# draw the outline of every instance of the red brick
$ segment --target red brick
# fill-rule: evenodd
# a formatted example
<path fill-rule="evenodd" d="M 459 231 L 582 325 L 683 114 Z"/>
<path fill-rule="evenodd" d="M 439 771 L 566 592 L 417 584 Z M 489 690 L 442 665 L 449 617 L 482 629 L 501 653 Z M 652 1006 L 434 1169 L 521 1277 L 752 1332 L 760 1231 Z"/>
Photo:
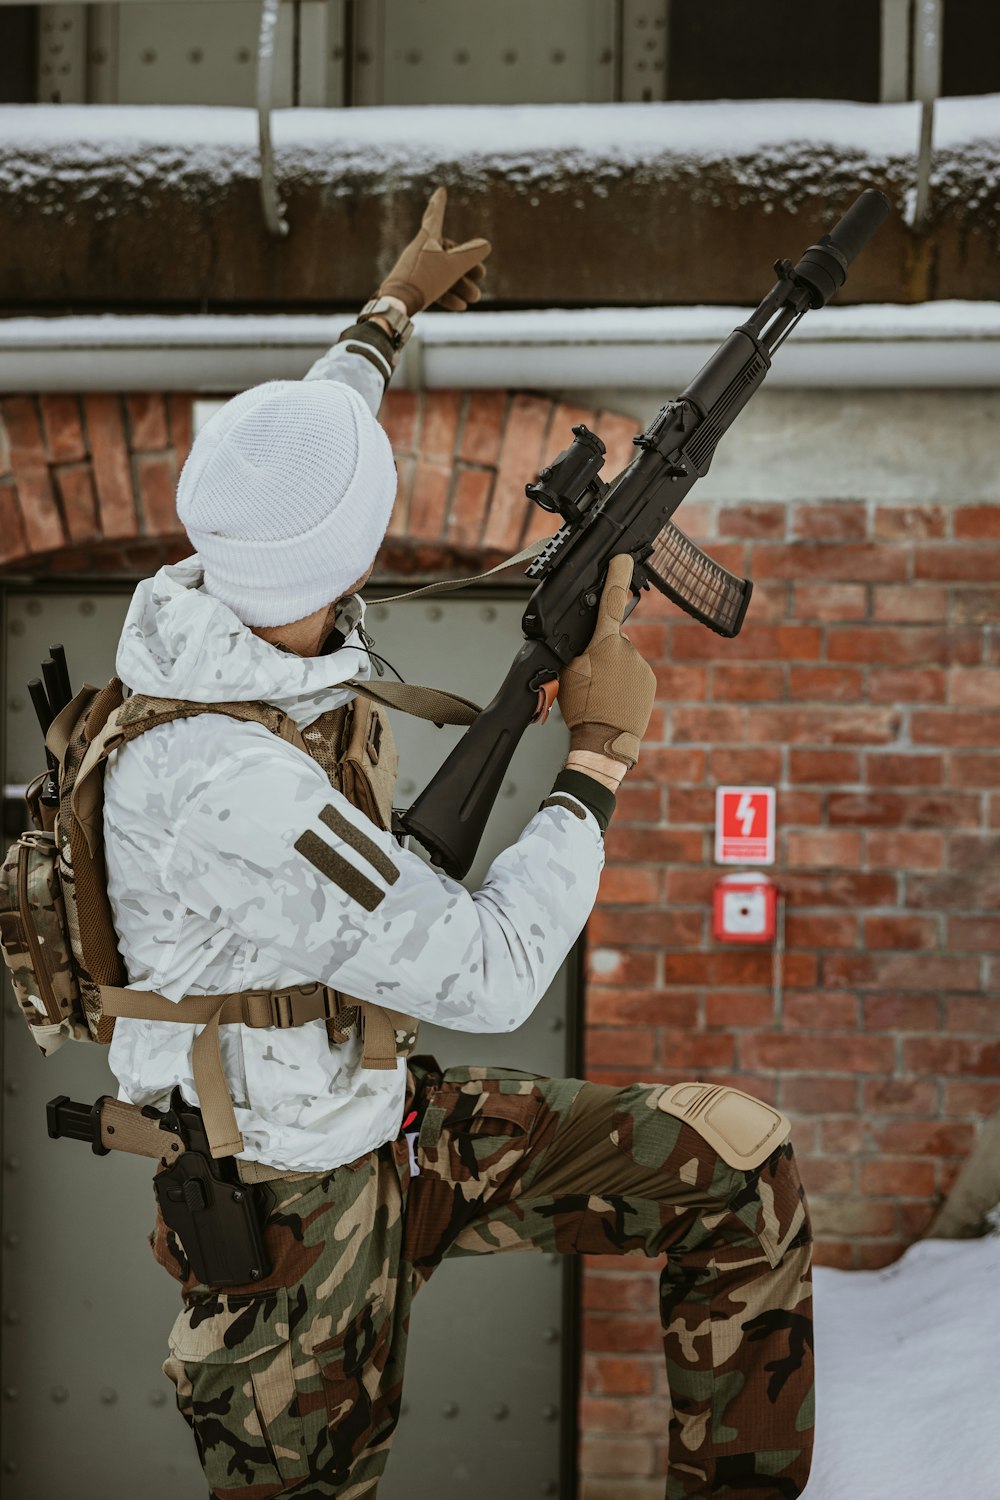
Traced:
<path fill-rule="evenodd" d="M 850 1032 L 856 1029 L 858 1017 L 858 998 L 854 993 L 828 990 L 813 991 L 786 991 L 784 998 L 784 1024 L 787 1029 L 800 1031 L 839 1030 Z"/>
<path fill-rule="evenodd" d="M 835 1118 L 822 1121 L 820 1125 L 820 1140 L 824 1152 L 858 1154 L 866 1148 L 865 1122 L 852 1116 L 840 1119 Z"/>
<path fill-rule="evenodd" d="M 991 995 L 974 998 L 962 997 L 945 1000 L 945 1029 L 951 1032 L 961 1032 L 983 1034 L 1000 1034 L 1000 996 Z"/>
<path fill-rule="evenodd" d="M 694 868 L 694 867 L 669 869 L 666 873 L 666 901 L 674 906 L 695 905 L 705 909 L 711 905 L 714 887 L 718 879 L 718 871 L 711 867 Z"/>
<path fill-rule="evenodd" d="M 781 778 L 781 763 L 782 753 L 779 748 L 737 747 L 712 749 L 709 759 L 709 774 L 712 782 L 721 784 L 752 785 L 758 784 L 767 785 L 776 783 Z"/>
<path fill-rule="evenodd" d="M 953 514 L 954 537 L 958 540 L 1000 539 L 1000 505 L 995 503 L 987 505 L 967 506 L 957 507 Z"/>
<path fill-rule="evenodd" d="M 409 510 L 416 460 L 405 456 L 397 456 L 395 463 L 397 474 L 397 486 L 395 500 L 386 535 L 390 538 L 406 538 L 409 533 Z"/>
<path fill-rule="evenodd" d="M 792 831 L 786 835 L 787 862 L 792 865 L 823 867 L 861 864 L 861 834 L 854 832 L 824 830 Z"/>
<path fill-rule="evenodd" d="M 784 579 L 795 581 L 818 579 L 855 583 L 868 582 L 898 581 L 907 577 L 909 560 L 904 550 L 878 543 L 841 543 L 835 546 L 821 543 L 801 542 L 782 546 L 760 541 L 753 546 L 752 576 L 763 580 Z"/>
<path fill-rule="evenodd" d="M 790 671 L 788 696 L 793 699 L 815 700 L 820 702 L 843 701 L 856 702 L 864 697 L 862 671 L 858 669 L 823 667 L 793 667 Z"/>
<path fill-rule="evenodd" d="M 627 911 L 598 907 L 589 921 L 588 932 L 593 942 L 609 945 L 617 940 L 635 946 L 655 946 L 662 947 L 693 945 L 700 941 L 703 915 L 695 910 L 642 909 Z"/>
<path fill-rule="evenodd" d="M 943 777 L 944 757 L 938 754 L 923 753 L 915 754 L 880 754 L 872 752 L 868 755 L 866 763 L 867 781 L 873 786 L 908 787 L 941 785 Z M 998 777 L 1000 777 L 1000 765 L 998 765 Z"/>
<path fill-rule="evenodd" d="M 813 1247 L 813 1261 L 814 1265 L 845 1269 L 853 1268 L 855 1246 L 848 1242 L 833 1240 L 816 1240 Z"/>
<path fill-rule="evenodd" d="M 65 523 L 70 541 L 74 543 L 86 543 L 100 539 L 100 530 L 97 518 L 96 498 L 90 464 L 75 464 L 55 468 L 52 472 L 54 477 Z"/>
<path fill-rule="evenodd" d="M 135 471 L 147 532 L 159 536 L 178 532 L 182 529 L 176 513 L 175 504 L 176 474 L 172 452 L 161 455 L 142 455 L 135 459 Z"/>
<path fill-rule="evenodd" d="M 880 1270 L 894 1263 L 901 1255 L 906 1247 L 906 1241 L 891 1238 L 859 1244 L 855 1247 L 856 1268 L 860 1270 Z"/>
<path fill-rule="evenodd" d="M 609 1438 L 583 1435 L 579 1449 L 579 1460 L 581 1473 L 588 1475 L 630 1476 L 649 1476 L 655 1472 L 655 1449 L 652 1441 L 635 1438 Z M 588 1338 L 585 1346 L 590 1347 Z"/>
<path fill-rule="evenodd" d="M 621 1064 L 640 1068 L 654 1063 L 654 1036 L 652 1032 L 623 1027 L 617 1028 L 591 1026 L 587 1028 L 585 1039 L 585 1056 L 587 1068 Z"/>
<path fill-rule="evenodd" d="M 797 538 L 815 541 L 862 541 L 867 533 L 867 522 L 865 505 L 857 502 L 835 502 L 831 503 L 809 503 L 797 506 L 794 514 L 793 535 Z"/>
<path fill-rule="evenodd" d="M 92 458 L 102 534 L 108 539 L 132 537 L 139 532 L 119 397 L 108 393 L 86 393 L 83 397 Z"/>
<path fill-rule="evenodd" d="M 868 1196 L 879 1197 L 927 1197 L 934 1192 L 936 1181 L 935 1162 L 889 1157 L 880 1160 L 861 1163 L 860 1191 Z"/>
<path fill-rule="evenodd" d="M 784 827 L 821 824 L 824 820 L 824 799 L 822 793 L 807 791 L 788 791 L 779 789 L 777 794 L 778 826 Z"/>
<path fill-rule="evenodd" d="M 888 1078 L 865 1080 L 863 1084 L 863 1111 L 866 1117 L 888 1114 L 926 1117 L 936 1112 L 937 1082 L 930 1079 L 901 1079 Z"/>
<path fill-rule="evenodd" d="M 979 586 L 965 586 L 952 589 L 951 613 L 954 624 L 992 624 L 1000 615 L 1000 587 Z"/>
<path fill-rule="evenodd" d="M 787 507 L 781 504 L 751 502 L 735 507 L 720 508 L 718 519 L 719 536 L 747 539 L 764 538 L 785 538 Z"/>
<path fill-rule="evenodd" d="M 889 1030 L 937 1030 L 940 1019 L 940 1003 L 936 995 L 887 994 L 865 995 L 862 1000 L 864 1024 L 868 1031 Z"/>
<path fill-rule="evenodd" d="M 845 661 L 873 664 L 912 666 L 978 662 L 981 651 L 981 632 L 966 627 L 932 628 L 920 626 L 888 626 L 877 630 L 843 626 L 829 630 L 828 653 L 830 661 Z"/>
<path fill-rule="evenodd" d="M 661 1030 L 659 1034 L 660 1061 L 664 1067 L 694 1072 L 697 1076 L 703 1071 L 733 1068 L 735 1056 L 735 1039 L 730 1035 L 718 1032 L 700 1033 Z"/>
<path fill-rule="evenodd" d="M 606 841 L 609 860 L 653 862 L 699 864 L 703 857 L 704 837 L 702 830 L 651 829 L 635 826 L 619 825 L 612 822 Z"/>
<path fill-rule="evenodd" d="M 948 948 L 954 950 L 980 951 L 984 952 L 995 951 L 1000 952 L 1000 918 L 949 916 L 948 921 Z"/>
<path fill-rule="evenodd" d="M 171 393 L 168 397 L 168 408 L 171 440 L 174 448 L 178 475 L 189 453 L 192 441 L 193 398 L 189 395 L 181 393 Z"/>
<path fill-rule="evenodd" d="M 706 1025 L 710 1027 L 758 1027 L 769 1026 L 773 1020 L 774 999 L 770 990 L 752 990 L 720 991 L 713 990 L 706 995 L 705 1003 Z"/>
<path fill-rule="evenodd" d="M 825 875 L 807 871 L 785 871 L 782 877 L 782 885 L 791 905 L 800 904 L 847 907 L 852 909 L 896 904 L 898 880 L 895 874 L 844 869 L 833 871 Z"/>
<path fill-rule="evenodd" d="M 160 393 L 129 393 L 125 398 L 131 436 L 130 448 L 135 452 L 165 449 L 169 443 L 167 420 L 164 399 Z"/>
<path fill-rule="evenodd" d="M 840 744 L 886 743 L 896 738 L 901 720 L 896 709 L 859 706 L 838 706 L 826 708 L 766 708 L 752 707 L 747 709 L 743 737 L 746 741 L 779 742 L 787 744 Z"/>
<path fill-rule="evenodd" d="M 883 539 L 904 541 L 946 537 L 947 533 L 947 514 L 942 506 L 928 507 L 893 506 L 889 507 L 878 507 L 876 511 L 876 536 Z"/>
<path fill-rule="evenodd" d="M 910 1243 L 924 1237 L 937 1211 L 937 1203 L 933 1201 L 924 1203 L 903 1201 L 898 1204 L 897 1212 L 898 1228 L 903 1241 L 898 1248 L 900 1253 Z M 865 1247 L 858 1247 L 862 1253 Z"/>
<path fill-rule="evenodd" d="M 528 517 L 529 502 L 524 493 L 524 485 L 542 465 L 553 404 L 545 399 L 518 393 L 512 398 L 506 421 L 493 500 L 483 540 L 486 546 L 501 548 L 516 547 Z"/>
<path fill-rule="evenodd" d="M 643 775 L 664 783 L 674 784 L 699 783 L 704 776 L 705 754 L 704 750 L 687 747 L 666 747 L 644 744 L 640 763 Z"/>
<path fill-rule="evenodd" d="M 861 954 L 831 953 L 823 959 L 824 981 L 840 988 L 852 987 L 863 988 L 920 990 L 976 990 L 979 986 L 978 961 L 974 959 L 902 953 L 875 953 Z"/>
<path fill-rule="evenodd" d="M 868 607 L 867 585 L 855 583 L 832 583 L 812 582 L 794 585 L 794 599 L 793 616 L 798 621 L 818 620 L 825 622 L 859 621 L 866 619 Z"/>
<path fill-rule="evenodd" d="M 705 699 L 707 688 L 707 669 L 703 666 L 664 664 L 659 663 L 654 667 L 658 697 L 672 703 L 693 700 L 697 701 Z"/>
<path fill-rule="evenodd" d="M 17 490 L 12 480 L 0 477 L 0 565 L 13 561 L 24 556 L 29 552 L 29 548 L 17 499 Z"/>
<path fill-rule="evenodd" d="M 718 658 L 728 663 L 735 659 L 746 660 L 757 663 L 771 661 L 792 661 L 805 662 L 819 659 L 822 645 L 822 632 L 819 627 L 803 625 L 757 624 L 749 620 L 742 632 L 733 639 L 725 639 L 699 625 L 677 622 L 673 632 L 672 657 L 676 660 L 708 660 Z"/>
<path fill-rule="evenodd" d="M 1000 715 L 992 712 L 972 711 L 927 710 L 913 714 L 911 733 L 914 743 L 919 744 L 977 747 L 992 747 L 1000 741 Z"/>
<path fill-rule="evenodd" d="M 790 585 L 785 582 L 755 583 L 752 599 L 748 611 L 747 620 L 752 622 L 755 627 L 765 624 L 780 624 L 785 621 L 789 613 Z M 685 530 L 687 525 L 685 518 Z"/>
<path fill-rule="evenodd" d="M 641 1318 L 626 1318 L 616 1315 L 595 1313 L 585 1316 L 583 1346 L 592 1353 L 613 1352 L 617 1353 L 662 1352 L 662 1332 L 655 1317 Z"/>
<path fill-rule="evenodd" d="M 997 868 L 997 863 L 1000 858 L 1000 835 L 983 836 L 970 833 L 959 833 L 950 841 L 949 858 L 950 868 L 957 871 L 968 871 L 973 874 L 981 876 L 984 872 Z M 970 907 L 980 903 L 969 902 Z"/>
<path fill-rule="evenodd" d="M 965 1116 L 990 1117 L 1000 1109 L 1000 1083 L 987 1083 L 980 1081 L 963 1080 L 959 1082 L 944 1081 L 942 1112 L 945 1116 Z"/>
<path fill-rule="evenodd" d="M 831 825 L 857 825 L 869 827 L 894 826 L 902 822 L 905 806 L 904 800 L 898 793 L 882 792 L 863 792 L 831 793 L 829 799 L 829 820 Z"/>
<path fill-rule="evenodd" d="M 619 1396 L 640 1396 L 649 1394 L 654 1390 L 655 1374 L 652 1361 L 638 1358 L 620 1358 L 593 1356 L 587 1355 L 585 1363 L 587 1389 L 597 1393 Z"/>
<path fill-rule="evenodd" d="M 380 413 L 380 419 L 396 455 L 416 454 L 418 450 L 418 441 L 417 437 L 420 415 L 421 394 L 415 391 L 399 390 L 390 390 L 387 394 Z"/>
<path fill-rule="evenodd" d="M 74 394 L 44 393 L 38 396 L 48 455 L 51 461 L 59 463 L 70 463 L 82 461 L 88 456 L 83 432 L 78 400 Z"/>
<path fill-rule="evenodd" d="M 669 629 L 665 623 L 645 621 L 634 615 L 628 621 L 626 633 L 641 655 L 649 662 L 659 661 L 666 658 Z"/>
<path fill-rule="evenodd" d="M 854 914 L 842 911 L 835 911 L 818 913 L 802 911 L 792 908 L 786 917 L 786 941 L 789 948 L 848 948 L 856 945 L 858 932 L 858 920 Z"/>
<path fill-rule="evenodd" d="M 606 865 L 601 878 L 599 899 L 602 904 L 628 904 L 632 905 L 655 904 L 659 903 L 662 874 L 659 868 L 625 865 Z"/>
<path fill-rule="evenodd" d="M 780 1087 L 781 1105 L 784 1109 L 803 1114 L 843 1113 L 853 1111 L 856 1103 L 857 1089 L 856 1081 L 850 1077 L 833 1077 L 795 1073 L 782 1076 Z"/>
<path fill-rule="evenodd" d="M 659 824 L 662 820 L 663 801 L 666 795 L 656 784 L 649 785 L 640 783 L 629 785 L 627 780 L 619 788 L 616 799 L 615 819 L 617 824 L 632 823 Z"/>
<path fill-rule="evenodd" d="M 932 917 L 904 916 L 878 916 L 865 917 L 864 939 L 865 947 L 875 949 L 927 949 L 937 945 L 937 923 Z"/>
<path fill-rule="evenodd" d="M 660 959 L 657 953 L 621 951 L 613 947 L 605 947 L 590 943 L 585 956 L 589 982 L 598 984 L 649 985 L 655 983 Z"/>
<path fill-rule="evenodd" d="M 937 871 L 943 867 L 944 855 L 944 842 L 942 833 L 930 831 L 873 831 L 868 834 L 868 863 L 876 867 L 881 866 L 895 869 Z"/>
<path fill-rule="evenodd" d="M 714 819 L 715 794 L 712 788 L 673 788 L 668 792 L 667 821 L 671 824 L 710 824 Z"/>
<path fill-rule="evenodd" d="M 1000 668 L 980 667 L 952 667 L 948 673 L 950 702 L 958 707 L 987 708 L 1000 708 Z"/>
<path fill-rule="evenodd" d="M 893 1038 L 837 1034 L 825 1035 L 765 1033 L 740 1037 L 740 1059 L 743 1066 L 759 1069 L 822 1071 L 832 1073 L 884 1073 L 892 1068 L 895 1046 Z"/>
<path fill-rule="evenodd" d="M 1000 1077 L 1000 1041 L 937 1037 L 916 1037 L 903 1040 L 904 1062 L 907 1070 L 919 1073 Z"/>
<path fill-rule="evenodd" d="M 907 702 L 945 702 L 947 694 L 947 677 L 945 671 L 939 668 L 903 669 L 895 668 L 873 668 L 869 677 L 869 695 L 872 702 L 902 703 Z"/>
<path fill-rule="evenodd" d="M 949 782 L 956 786 L 980 788 L 1000 787 L 1000 752 L 967 753 L 957 752 L 949 756 Z"/>
<path fill-rule="evenodd" d="M 745 739 L 744 728 L 744 709 L 726 706 L 696 707 L 680 706 L 671 710 L 670 716 L 672 741 L 681 743 L 689 741 L 707 743 Z"/>
<path fill-rule="evenodd" d="M 745 663 L 732 666 L 716 665 L 713 669 L 713 698 L 719 701 L 781 700 L 784 696 L 784 672 L 780 666 L 755 666 Z"/>
<path fill-rule="evenodd" d="M 798 1163 L 807 1194 L 848 1194 L 854 1191 L 854 1162 L 846 1158 L 819 1157 L 799 1154 Z"/>
<path fill-rule="evenodd" d="M 772 962 L 770 952 L 759 949 L 750 950 L 748 945 L 746 949 L 708 952 L 668 953 L 664 955 L 664 977 L 667 984 L 694 985 L 759 986 L 770 983 Z"/>
<path fill-rule="evenodd" d="M 948 593 L 947 588 L 928 585 L 907 584 L 877 585 L 873 587 L 872 618 L 877 622 L 889 622 L 930 624 L 944 622 L 947 617 Z"/>
<path fill-rule="evenodd" d="M 974 581 L 993 582 L 996 576 L 997 560 L 995 549 L 981 546 L 930 542 L 914 548 L 914 578 L 938 581 L 953 580 L 960 583 Z"/>
<path fill-rule="evenodd" d="M 823 1195 L 816 1194 L 811 1197 L 810 1206 L 814 1227 L 818 1235 L 863 1236 L 867 1238 L 892 1234 L 895 1230 L 896 1214 L 894 1205 L 860 1198 L 827 1198 Z"/>
<path fill-rule="evenodd" d="M 608 451 L 602 473 L 605 479 L 614 477 L 635 458 L 638 452 L 633 440 L 641 429 L 634 418 L 612 411 L 602 410 L 597 415 L 597 431 Z M 571 433 L 567 430 L 564 443 L 561 435 L 552 456 L 571 441 Z"/>
<path fill-rule="evenodd" d="M 46 453 L 34 401 L 28 397 L 5 397 L 0 402 L 0 416 L 7 431 L 11 467 L 25 537 L 29 552 L 46 552 L 61 546 L 64 540 L 63 526 L 51 484 Z"/>
<path fill-rule="evenodd" d="M 490 504 L 490 499 L 494 478 L 492 471 L 481 469 L 460 469 L 455 476 L 455 486 L 447 529 L 447 539 L 458 546 L 471 548 L 477 544 Z"/>
<path fill-rule="evenodd" d="M 819 783 L 842 784 L 856 782 L 860 779 L 860 762 L 857 753 L 844 750 L 817 750 L 792 748 L 789 755 L 790 778 L 793 782 L 814 784 Z"/>
<path fill-rule="evenodd" d="M 420 458 L 428 462 L 451 466 L 454 460 L 457 433 L 462 402 L 462 392 L 455 390 L 446 389 L 424 392 L 423 423 L 420 444 Z"/>
<path fill-rule="evenodd" d="M 492 467 L 498 465 L 508 399 L 506 391 L 474 391 L 469 395 L 466 418 L 458 455 L 463 462 Z M 526 483 L 535 476 L 526 472 L 522 482 Z M 555 414 L 558 421 L 559 407 Z M 559 430 L 553 427 L 555 434 Z"/>
<path fill-rule="evenodd" d="M 588 985 L 586 997 L 586 1016 L 589 1025 L 616 1025 L 634 1027 L 680 1027 L 693 1028 L 698 1025 L 700 1003 L 698 991 L 662 990 L 599 985 L 592 982 Z"/>
<path fill-rule="evenodd" d="M 451 466 L 441 463 L 426 462 L 421 459 L 416 463 L 410 504 L 408 534 L 412 538 L 440 538 L 444 526 L 452 475 Z"/>
<path fill-rule="evenodd" d="M 880 1153 L 932 1157 L 967 1157 L 975 1140 L 975 1128 L 969 1124 L 957 1124 L 938 1121 L 895 1121 L 871 1126 L 875 1142 Z"/>

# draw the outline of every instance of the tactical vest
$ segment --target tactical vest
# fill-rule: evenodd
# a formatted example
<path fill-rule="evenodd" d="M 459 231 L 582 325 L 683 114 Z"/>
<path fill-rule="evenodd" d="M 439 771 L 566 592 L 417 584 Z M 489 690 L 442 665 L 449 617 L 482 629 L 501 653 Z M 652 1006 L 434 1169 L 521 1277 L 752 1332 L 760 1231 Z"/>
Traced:
<path fill-rule="evenodd" d="M 193 1073 L 213 1157 L 227 1156 L 243 1149 L 219 1050 L 219 1025 L 239 1023 L 253 1027 L 292 1027 L 323 1018 L 330 1044 L 341 1044 L 352 1030 L 363 1037 L 363 1066 L 394 1070 L 398 1056 L 407 1056 L 416 1043 L 417 1023 L 401 1013 L 345 995 L 322 983 L 171 1000 L 155 992 L 130 990 L 111 916 L 103 848 L 103 779 L 108 754 L 157 725 L 207 712 L 258 723 L 315 759 L 336 789 L 383 830 L 390 828 L 397 759 L 389 722 L 361 685 L 351 683 L 359 694 L 347 705 L 324 714 L 301 732 L 285 712 L 265 702 L 202 704 L 135 694 L 124 700 L 121 682 L 116 677 L 101 691 L 87 685 L 49 729 L 48 744 L 58 760 L 60 801 L 54 820 L 38 807 L 37 788 L 28 789 L 35 827 L 7 855 L 8 888 L 17 894 L 16 906 L 5 913 L 4 948 L 19 1003 L 43 1051 L 50 1051 L 68 1036 L 109 1044 L 117 1016 L 203 1026 L 193 1048 Z M 20 974 L 7 951 L 14 945 L 25 955 Z"/>

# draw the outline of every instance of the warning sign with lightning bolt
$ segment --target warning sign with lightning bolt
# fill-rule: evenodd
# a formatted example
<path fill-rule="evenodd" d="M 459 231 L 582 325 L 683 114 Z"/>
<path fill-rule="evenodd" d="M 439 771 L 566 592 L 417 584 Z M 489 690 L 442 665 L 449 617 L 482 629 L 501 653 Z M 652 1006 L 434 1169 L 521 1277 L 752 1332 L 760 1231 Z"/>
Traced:
<path fill-rule="evenodd" d="M 719 786 L 716 793 L 716 824 L 715 857 L 717 863 L 760 864 L 773 864 L 775 855 L 775 789 L 771 787 L 743 787 Z"/>

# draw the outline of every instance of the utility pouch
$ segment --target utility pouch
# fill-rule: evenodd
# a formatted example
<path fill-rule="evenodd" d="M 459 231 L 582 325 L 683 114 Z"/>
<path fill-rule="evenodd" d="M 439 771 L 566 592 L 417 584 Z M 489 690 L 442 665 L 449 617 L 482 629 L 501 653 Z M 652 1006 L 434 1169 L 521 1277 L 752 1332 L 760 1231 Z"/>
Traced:
<path fill-rule="evenodd" d="M 88 1033 L 69 949 L 55 835 L 51 832 L 38 829 L 25 832 L 9 849 L 0 874 L 0 952 L 10 972 L 15 998 L 34 1040 L 44 1055 L 51 1055 L 66 1039 L 87 1037 Z"/>
<path fill-rule="evenodd" d="M 165 1225 L 178 1237 L 197 1280 L 215 1289 L 258 1281 L 270 1274 L 271 1265 L 264 1247 L 262 1227 L 274 1200 L 268 1186 L 229 1180 L 221 1163 L 200 1151 L 188 1149 L 154 1179 L 154 1188 Z"/>

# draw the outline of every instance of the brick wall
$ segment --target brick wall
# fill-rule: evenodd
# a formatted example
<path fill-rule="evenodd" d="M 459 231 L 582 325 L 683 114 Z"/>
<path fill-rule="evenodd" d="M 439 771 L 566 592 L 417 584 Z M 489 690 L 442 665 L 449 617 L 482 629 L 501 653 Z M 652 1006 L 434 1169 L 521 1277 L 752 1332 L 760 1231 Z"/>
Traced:
<path fill-rule="evenodd" d="M 624 786 L 608 840 L 608 864 L 588 938 L 586 1073 L 599 1082 L 729 1079 L 790 1111 L 823 1261 L 843 1267 L 882 1266 L 925 1229 L 984 1117 L 1000 1107 L 1000 1005 L 994 997 L 1000 959 L 1000 651 L 993 625 L 1000 603 L 1000 506 L 861 502 L 708 504 L 691 499 L 681 519 L 721 562 L 756 579 L 748 622 L 736 642 L 721 641 L 656 597 L 645 599 L 630 633 L 656 668 L 661 691 L 640 765 Z M 134 575 L 184 552 L 168 497 L 190 436 L 190 397 L 11 397 L 0 404 L 0 534 L 6 566 L 80 574 L 93 564 Z M 391 571 L 427 573 L 489 561 L 545 530 L 547 518 L 525 510 L 520 486 L 544 457 L 563 447 L 572 421 L 587 420 L 610 444 L 610 473 L 628 457 L 634 420 L 508 391 L 391 395 L 384 414 L 400 463 L 400 497 L 384 556 Z M 586 1270 L 582 1465 L 587 1500 L 652 1500 L 663 1495 L 665 1386 L 656 1309 L 656 1269 L 641 1262 L 591 1259 Z M 713 790 L 720 781 L 778 786 L 778 879 L 788 899 L 781 1010 L 775 1007 L 770 952 L 714 944 L 709 924 Z"/>

